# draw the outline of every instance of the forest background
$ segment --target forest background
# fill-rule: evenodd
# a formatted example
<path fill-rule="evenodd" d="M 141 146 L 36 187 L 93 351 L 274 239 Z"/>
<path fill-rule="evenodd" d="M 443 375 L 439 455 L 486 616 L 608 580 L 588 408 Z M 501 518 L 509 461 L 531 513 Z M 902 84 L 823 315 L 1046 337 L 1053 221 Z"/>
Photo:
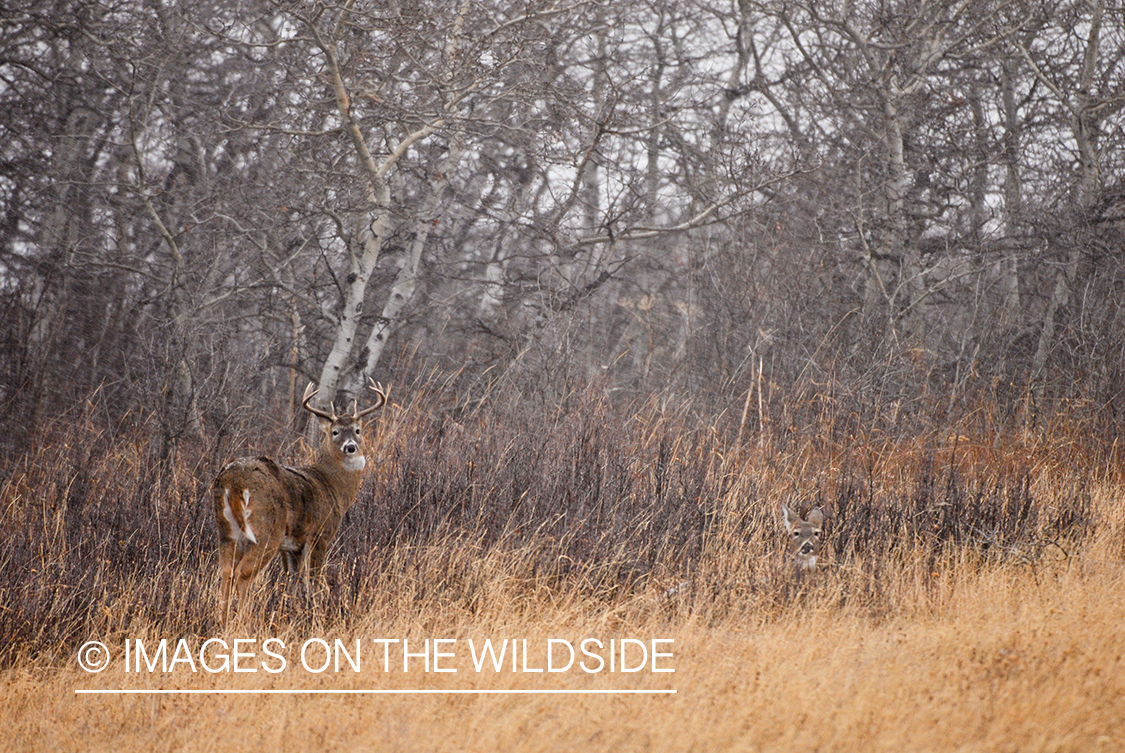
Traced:
<path fill-rule="evenodd" d="M 916 2 L 583 2 L 200 2 L 194 1 L 11 2 L 0 13 L 0 528 L 0 663 L 19 689 L 23 672 L 64 665 L 91 634 L 119 640 L 139 624 L 158 635 L 210 632 L 214 535 L 206 488 L 223 461 L 250 451 L 297 457 L 305 425 L 298 398 L 309 380 L 340 407 L 358 397 L 367 375 L 393 387 L 375 439 L 380 461 L 341 532 L 326 625 L 335 631 L 405 609 L 427 620 L 551 619 L 524 603 L 574 606 L 566 620 L 599 619 L 657 600 L 634 624 L 669 624 L 723 646 L 730 626 L 808 618 L 806 607 L 877 622 L 905 612 L 933 616 L 1001 576 L 1025 604 L 1051 558 L 1066 602 L 1110 608 L 1082 589 L 1121 582 L 1120 440 L 1125 390 L 1125 8 L 1111 0 Z M 779 503 L 828 509 L 835 580 L 810 607 L 769 585 Z M 1078 633 L 1074 644 L 1120 665 L 1119 637 Z M 1095 718 L 1086 674 L 1068 686 Z M 671 605 L 658 595 L 688 581 Z"/>

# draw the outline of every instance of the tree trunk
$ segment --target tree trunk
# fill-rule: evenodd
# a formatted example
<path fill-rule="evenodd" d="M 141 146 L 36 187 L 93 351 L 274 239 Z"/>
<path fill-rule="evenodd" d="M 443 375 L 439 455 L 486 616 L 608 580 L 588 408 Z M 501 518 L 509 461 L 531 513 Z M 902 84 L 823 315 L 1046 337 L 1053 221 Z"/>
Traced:
<path fill-rule="evenodd" d="M 1096 0 L 1093 4 L 1089 30 L 1078 87 L 1072 102 L 1062 102 L 1070 109 L 1073 135 L 1079 156 L 1078 192 L 1076 225 L 1066 253 L 1066 261 L 1058 271 L 1054 288 L 1044 319 L 1032 365 L 1031 376 L 1035 396 L 1038 400 L 1044 396 L 1047 382 L 1046 366 L 1055 343 L 1057 319 L 1070 305 L 1078 275 L 1083 246 L 1080 236 L 1085 219 L 1097 196 L 1099 181 L 1099 174 L 1096 143 L 1100 120 L 1091 97 L 1091 90 L 1098 62 L 1098 48 L 1105 0 Z"/>

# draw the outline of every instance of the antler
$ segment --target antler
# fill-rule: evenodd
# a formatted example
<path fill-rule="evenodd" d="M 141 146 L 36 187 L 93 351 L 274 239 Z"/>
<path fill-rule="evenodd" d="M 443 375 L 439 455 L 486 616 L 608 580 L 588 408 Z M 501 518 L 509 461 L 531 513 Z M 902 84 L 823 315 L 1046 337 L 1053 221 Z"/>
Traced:
<path fill-rule="evenodd" d="M 387 394 L 380 383 L 375 382 L 369 375 L 368 380 L 368 388 L 374 392 L 377 398 L 375 404 L 361 411 L 353 411 L 353 418 L 357 420 L 383 407 L 387 400 Z"/>
<path fill-rule="evenodd" d="M 336 420 L 337 417 L 334 412 L 334 407 L 332 413 L 317 409 L 310 405 L 310 401 L 320 390 L 315 389 L 311 381 L 306 387 L 302 401 L 302 405 L 304 409 L 319 417 L 331 422 Z"/>

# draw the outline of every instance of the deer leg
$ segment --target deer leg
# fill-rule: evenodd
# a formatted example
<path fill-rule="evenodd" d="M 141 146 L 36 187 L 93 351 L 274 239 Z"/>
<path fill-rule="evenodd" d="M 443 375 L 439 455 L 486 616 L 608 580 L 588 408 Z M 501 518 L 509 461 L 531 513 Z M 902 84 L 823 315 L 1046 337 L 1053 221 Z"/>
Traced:
<path fill-rule="evenodd" d="M 274 536 L 267 540 L 259 540 L 258 544 L 249 544 L 234 569 L 234 586 L 239 602 L 245 601 L 250 585 L 255 576 L 267 565 L 277 551 L 281 536 Z"/>
<path fill-rule="evenodd" d="M 323 537 L 315 537 L 306 542 L 300 552 L 300 564 L 299 568 L 305 597 L 316 608 L 319 594 L 323 589 L 323 568 L 329 544 Z"/>
<path fill-rule="evenodd" d="M 306 599 L 310 599 L 312 595 L 310 572 L 312 568 L 312 555 L 314 547 L 312 542 L 306 541 L 303 545 L 299 553 L 298 571 L 301 584 Z"/>
<path fill-rule="evenodd" d="M 285 571 L 288 576 L 293 577 L 298 573 L 300 565 L 299 556 L 298 552 L 288 549 L 282 549 Z"/>
<path fill-rule="evenodd" d="M 223 540 L 220 544 L 219 551 L 221 586 L 220 606 L 222 622 L 225 625 L 229 619 L 230 613 L 233 578 L 236 554 L 236 543 L 229 540 Z"/>
<path fill-rule="evenodd" d="M 310 582 L 314 583 L 327 589 L 324 579 L 324 565 L 331 540 L 330 538 L 318 538 L 313 545 L 308 564 L 308 575 Z"/>

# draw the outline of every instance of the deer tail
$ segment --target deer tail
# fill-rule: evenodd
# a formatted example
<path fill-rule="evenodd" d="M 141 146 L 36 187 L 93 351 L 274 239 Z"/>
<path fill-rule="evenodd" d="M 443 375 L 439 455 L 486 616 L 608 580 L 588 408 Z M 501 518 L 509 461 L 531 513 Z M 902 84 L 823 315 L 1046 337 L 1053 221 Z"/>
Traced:
<path fill-rule="evenodd" d="M 223 516 L 231 526 L 231 537 L 236 543 L 240 543 L 244 540 L 257 545 L 256 536 L 250 524 L 249 520 L 253 512 L 251 504 L 251 489 L 231 484 L 223 487 L 222 492 L 223 496 L 222 511 Z"/>

